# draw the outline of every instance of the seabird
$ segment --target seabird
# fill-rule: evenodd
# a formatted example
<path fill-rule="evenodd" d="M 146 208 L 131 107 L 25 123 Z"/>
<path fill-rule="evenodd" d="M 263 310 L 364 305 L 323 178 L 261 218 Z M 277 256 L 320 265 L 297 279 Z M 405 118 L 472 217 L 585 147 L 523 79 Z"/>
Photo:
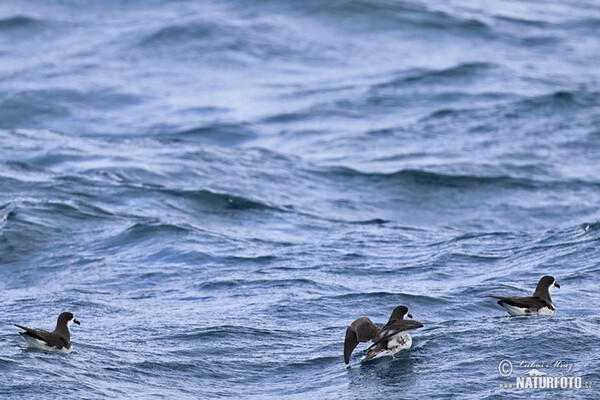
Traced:
<path fill-rule="evenodd" d="M 39 329 L 33 329 L 15 324 L 16 327 L 25 330 L 25 332 L 18 332 L 27 342 L 31 347 L 49 351 L 56 351 L 68 354 L 72 352 L 73 348 L 70 339 L 70 331 L 69 327 L 73 323 L 80 325 L 80 322 L 74 318 L 73 314 L 69 312 L 63 312 L 58 317 L 55 330 L 51 332 Z"/>
<path fill-rule="evenodd" d="M 553 285 L 560 289 L 560 286 L 552 276 L 543 276 L 540 280 L 532 297 L 505 297 L 492 295 L 487 297 L 499 299 L 498 304 L 506 309 L 511 316 L 538 315 L 554 316 L 556 313 L 556 309 L 552 301 L 550 294 L 550 289 Z"/>
<path fill-rule="evenodd" d="M 349 363 L 351 354 L 359 342 L 364 342 L 373 341 L 373 343 L 367 350 L 367 354 L 360 360 L 362 362 L 377 358 L 384 356 L 391 356 L 401 350 L 410 348 L 412 344 L 412 338 L 408 333 L 413 330 L 423 327 L 423 324 L 416 321 L 404 320 L 406 316 L 413 318 L 408 312 L 408 308 L 404 306 L 399 306 L 394 309 L 388 322 L 384 327 L 380 329 L 367 317 L 361 317 L 356 320 L 347 328 L 344 345 L 344 360 L 347 365 Z"/>

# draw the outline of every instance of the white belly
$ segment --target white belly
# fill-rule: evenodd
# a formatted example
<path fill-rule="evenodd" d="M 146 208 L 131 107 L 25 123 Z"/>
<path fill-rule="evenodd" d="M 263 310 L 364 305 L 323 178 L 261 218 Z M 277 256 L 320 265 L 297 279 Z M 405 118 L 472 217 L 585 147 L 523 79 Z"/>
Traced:
<path fill-rule="evenodd" d="M 389 339 L 388 344 L 388 349 L 381 351 L 374 356 L 370 360 L 376 359 L 382 357 L 388 356 L 392 356 L 402 350 L 409 349 L 412 345 L 412 338 L 408 333 L 404 332 L 401 334 L 399 334 Z M 361 362 L 365 360 L 366 356 L 361 359 Z"/>
<path fill-rule="evenodd" d="M 404 334 L 399 334 L 391 338 L 388 342 L 388 347 L 397 351 L 408 349 L 412 346 L 412 340 L 411 336 L 407 333 L 402 333 Z"/>
<path fill-rule="evenodd" d="M 521 308 L 509 305 L 504 302 L 503 306 L 509 313 L 512 316 L 527 316 L 532 315 L 553 316 L 556 314 L 556 310 L 545 307 L 542 308 L 537 311 L 530 311 L 525 308 Z"/>
<path fill-rule="evenodd" d="M 547 307 L 544 307 L 539 310 L 536 315 L 551 316 L 555 316 L 556 312 L 556 310 L 555 309 L 551 309 Z"/>
<path fill-rule="evenodd" d="M 67 354 L 71 353 L 74 350 L 72 344 L 69 348 L 63 347 L 60 350 L 55 347 L 50 347 L 44 342 L 40 340 L 27 335 L 21 335 L 26 340 L 30 347 L 39 349 L 47 351 L 52 351 Z"/>

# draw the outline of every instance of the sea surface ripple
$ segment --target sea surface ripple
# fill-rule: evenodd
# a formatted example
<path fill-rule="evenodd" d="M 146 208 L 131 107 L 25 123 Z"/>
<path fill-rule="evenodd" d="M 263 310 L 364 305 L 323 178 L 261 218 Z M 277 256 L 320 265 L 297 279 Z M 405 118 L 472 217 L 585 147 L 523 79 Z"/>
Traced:
<path fill-rule="evenodd" d="M 600 377 L 600 208 L 600 5 L 593 0 L 445 1 L 336 0 L 114 1 L 35 0 L 0 3 L 0 373 L 0 398 L 282 398 L 297 399 L 412 398 L 596 398 Z M 401 303 L 426 327 L 413 333 L 413 348 L 395 358 L 359 365 L 360 346 L 346 369 L 342 355 L 345 327 L 363 314 L 381 325 Z M 500 386 L 515 379 L 499 376 L 498 363 L 505 359 L 517 364 L 536 361 L 573 363 L 572 375 L 593 383 L 597 389 L 524 392 Z M 554 275 L 562 287 L 552 293 L 558 310 L 555 318 L 510 318 L 487 294 L 530 295 L 541 275 Z M 27 350 L 13 323 L 50 329 L 59 312 L 69 310 L 82 322 L 72 332 L 75 351 L 67 356 Z"/>

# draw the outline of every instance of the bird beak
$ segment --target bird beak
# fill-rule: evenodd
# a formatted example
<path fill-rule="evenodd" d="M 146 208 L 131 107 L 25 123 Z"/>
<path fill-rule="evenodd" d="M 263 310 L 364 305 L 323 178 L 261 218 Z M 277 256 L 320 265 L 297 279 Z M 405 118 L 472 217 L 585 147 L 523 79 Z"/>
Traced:
<path fill-rule="evenodd" d="M 412 319 L 414 317 L 409 313 L 407 313 L 407 316 Z"/>
<path fill-rule="evenodd" d="M 80 321 L 79 321 L 76 319 L 75 319 L 72 321 L 76 324 L 80 325 Z"/>
<path fill-rule="evenodd" d="M 560 288 L 560 285 L 556 282 L 554 282 L 554 286 L 557 286 L 555 287 Z"/>

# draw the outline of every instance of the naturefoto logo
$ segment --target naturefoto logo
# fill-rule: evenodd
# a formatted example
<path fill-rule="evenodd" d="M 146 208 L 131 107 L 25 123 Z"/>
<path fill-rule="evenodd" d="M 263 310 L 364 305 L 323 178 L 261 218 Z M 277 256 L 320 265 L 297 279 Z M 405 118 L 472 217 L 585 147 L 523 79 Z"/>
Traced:
<path fill-rule="evenodd" d="M 542 362 L 537 360 L 532 362 L 521 361 L 514 367 L 511 361 L 506 359 L 499 362 L 498 371 L 502 377 L 509 377 L 514 374 L 515 382 L 504 382 L 500 383 L 500 388 L 505 389 L 592 389 L 592 382 L 583 380 L 581 376 L 565 376 L 573 370 L 573 364 L 562 361 Z"/>

